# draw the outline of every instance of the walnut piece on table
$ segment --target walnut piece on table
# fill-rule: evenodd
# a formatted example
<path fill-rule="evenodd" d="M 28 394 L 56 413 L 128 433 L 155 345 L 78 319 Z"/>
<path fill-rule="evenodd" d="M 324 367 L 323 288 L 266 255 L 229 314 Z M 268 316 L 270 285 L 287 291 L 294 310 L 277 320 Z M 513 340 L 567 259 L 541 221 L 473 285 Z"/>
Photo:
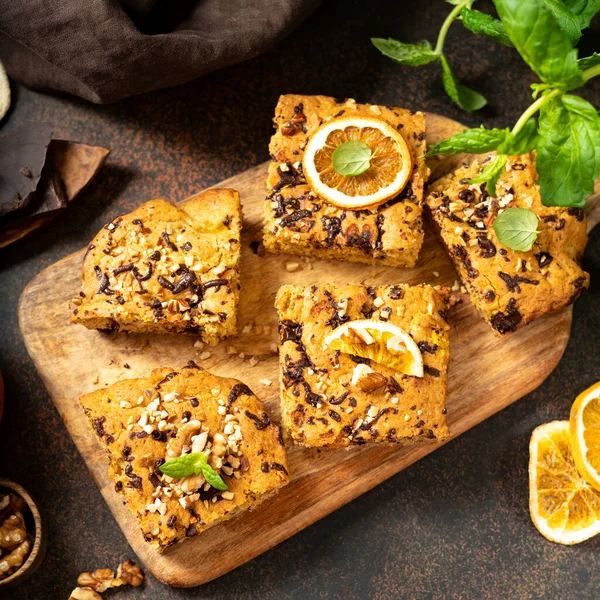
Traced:
<path fill-rule="evenodd" d="M 129 585 L 133 587 L 138 587 L 143 583 L 144 575 L 140 567 L 128 559 L 119 564 L 117 569 L 116 576 L 113 570 L 106 568 L 97 569 L 91 572 L 84 572 L 79 575 L 77 582 L 79 587 L 75 588 L 71 594 L 69 600 L 102 600 L 100 593 L 112 588 L 116 588 L 125 585 Z"/>
<path fill-rule="evenodd" d="M 144 575 L 140 567 L 130 560 L 126 560 L 119 565 L 117 572 L 117 579 L 121 581 L 123 584 L 130 585 L 133 587 L 138 587 L 143 583 Z"/>
<path fill-rule="evenodd" d="M 80 574 L 77 580 L 78 585 L 85 588 L 90 588 L 97 592 L 102 592 L 112 587 L 117 587 L 113 585 L 114 573 L 110 568 L 104 568 L 102 569 L 97 569 L 92 572 L 85 572 Z"/>

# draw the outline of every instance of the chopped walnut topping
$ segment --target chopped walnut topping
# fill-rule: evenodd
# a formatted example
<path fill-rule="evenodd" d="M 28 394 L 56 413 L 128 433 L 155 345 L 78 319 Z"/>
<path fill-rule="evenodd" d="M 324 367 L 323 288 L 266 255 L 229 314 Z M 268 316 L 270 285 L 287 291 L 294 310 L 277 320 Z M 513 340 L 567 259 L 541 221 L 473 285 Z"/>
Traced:
<path fill-rule="evenodd" d="M 358 387 L 367 393 L 371 393 L 381 388 L 386 385 L 387 381 L 386 377 L 376 372 L 367 365 L 363 364 L 358 364 L 354 369 L 351 382 L 354 385 Z"/>

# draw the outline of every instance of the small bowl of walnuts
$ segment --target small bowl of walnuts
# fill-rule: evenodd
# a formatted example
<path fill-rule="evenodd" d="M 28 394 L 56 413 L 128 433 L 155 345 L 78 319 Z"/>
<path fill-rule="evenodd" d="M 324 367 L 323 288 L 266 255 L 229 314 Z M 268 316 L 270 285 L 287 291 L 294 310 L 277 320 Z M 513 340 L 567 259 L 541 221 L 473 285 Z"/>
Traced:
<path fill-rule="evenodd" d="M 39 510 L 36 504 L 30 495 L 22 486 L 9 480 L 0 478 L 0 590 L 5 589 L 25 579 L 33 573 L 41 563 L 44 557 L 46 549 L 46 539 Z"/>

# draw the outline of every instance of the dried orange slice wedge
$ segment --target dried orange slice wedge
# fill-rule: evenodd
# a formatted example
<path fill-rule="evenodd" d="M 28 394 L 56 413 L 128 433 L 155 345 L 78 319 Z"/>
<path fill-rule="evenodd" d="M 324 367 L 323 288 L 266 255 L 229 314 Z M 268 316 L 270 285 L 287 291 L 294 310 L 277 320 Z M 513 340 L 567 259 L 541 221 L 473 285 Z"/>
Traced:
<path fill-rule="evenodd" d="M 403 374 L 419 377 L 423 377 L 423 358 L 418 346 L 409 334 L 399 327 L 389 323 L 366 320 L 357 320 L 345 323 L 336 328 L 324 341 L 325 346 L 344 353 L 370 359 L 379 364 L 384 365 Z"/>
<path fill-rule="evenodd" d="M 304 151 L 303 170 L 307 181 L 313 191 L 323 199 L 336 206 L 349 209 L 373 208 L 398 195 L 407 184 L 413 169 L 412 153 L 404 137 L 388 123 L 380 119 L 365 117 L 341 117 L 322 124 L 311 136 Z"/>
<path fill-rule="evenodd" d="M 572 452 L 568 421 L 555 421 L 537 427 L 532 434 L 530 444 L 529 480 L 530 496 L 530 513 L 534 524 L 541 534 L 550 541 L 570 545 L 585 541 L 600 532 L 600 495 L 577 471 Z"/>
<path fill-rule="evenodd" d="M 574 458 L 577 468 L 584 479 L 597 490 L 600 490 L 600 381 L 580 394 L 572 406 L 570 416 L 570 431 Z"/>

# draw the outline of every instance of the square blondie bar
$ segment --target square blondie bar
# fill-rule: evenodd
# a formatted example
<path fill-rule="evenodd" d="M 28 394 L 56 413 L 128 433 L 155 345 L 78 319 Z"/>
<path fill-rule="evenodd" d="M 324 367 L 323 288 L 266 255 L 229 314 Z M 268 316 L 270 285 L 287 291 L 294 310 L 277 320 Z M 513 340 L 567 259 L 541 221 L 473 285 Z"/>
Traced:
<path fill-rule="evenodd" d="M 124 380 L 81 397 L 80 402 L 93 430 L 106 451 L 109 461 L 109 475 L 141 527 L 144 538 L 160 552 L 183 539 L 195 536 L 222 520 L 229 519 L 239 511 L 255 507 L 288 481 L 287 461 L 279 427 L 270 420 L 261 402 L 246 385 L 236 380 L 214 376 L 191 362 L 183 369 L 175 370 L 167 368 L 154 370 L 149 377 Z M 166 476 L 158 469 L 168 460 L 185 455 L 190 452 L 206 452 L 210 464 L 226 483 L 228 490 L 222 491 L 213 487 L 199 474 L 177 479 Z"/>
<path fill-rule="evenodd" d="M 467 180 L 479 174 L 485 164 L 477 161 L 456 170 L 433 183 L 429 188 L 426 201 L 440 236 L 475 306 L 496 332 L 501 335 L 514 331 L 537 318 L 571 304 L 589 286 L 589 276 L 579 265 L 587 240 L 585 215 L 582 208 L 545 207 L 541 201 L 534 156 L 528 154 L 516 157 L 510 157 L 497 185 L 497 198 L 490 197 L 484 185 L 470 185 Z M 508 207 L 517 207 L 531 209 L 539 218 L 539 233 L 532 249 L 527 252 L 515 251 L 500 243 L 493 228 L 493 222 L 499 212 Z"/>
<path fill-rule="evenodd" d="M 445 439 L 448 435 L 445 405 L 449 356 L 449 327 L 445 319 L 445 312 L 449 306 L 449 289 L 437 290 L 428 285 L 409 286 L 405 285 L 367 287 L 352 285 L 339 286 L 305 287 L 286 285 L 279 290 L 275 301 L 279 316 L 281 395 L 282 424 L 297 444 L 308 446 L 344 447 L 354 444 L 377 442 L 392 442 L 404 444 Z M 424 360 L 424 374 L 422 378 L 405 375 L 376 362 L 331 349 L 323 344 L 325 337 L 341 324 L 360 319 L 370 319 L 376 322 L 386 321 L 402 328 L 417 343 Z M 356 372 L 364 369 L 366 362 L 369 367 L 369 376 L 380 380 L 371 388 L 355 384 Z"/>
<path fill-rule="evenodd" d="M 235 190 L 206 190 L 178 207 L 162 199 L 151 200 L 128 214 L 115 219 L 100 231 L 89 246 L 83 262 L 83 281 L 80 296 L 73 301 L 75 307 L 70 321 L 94 329 L 149 333 L 189 333 L 198 335 L 211 346 L 224 337 L 235 334 L 239 288 L 239 270 L 241 215 L 239 195 Z"/>
<path fill-rule="evenodd" d="M 359 104 L 352 100 L 340 101 L 324 96 L 282 95 L 275 110 L 274 124 L 276 131 L 270 142 L 271 161 L 267 183 L 268 193 L 265 205 L 264 228 L 264 243 L 267 250 L 273 253 L 288 253 L 374 264 L 408 267 L 414 266 L 423 241 L 422 212 L 423 186 L 429 172 L 423 159 L 426 149 L 424 113 L 395 107 Z M 377 117 L 400 131 L 407 141 L 413 154 L 414 169 L 408 184 L 399 195 L 378 208 L 354 211 L 336 207 L 324 201 L 312 192 L 303 175 L 302 166 L 303 151 L 309 137 L 323 122 L 343 115 Z"/>

